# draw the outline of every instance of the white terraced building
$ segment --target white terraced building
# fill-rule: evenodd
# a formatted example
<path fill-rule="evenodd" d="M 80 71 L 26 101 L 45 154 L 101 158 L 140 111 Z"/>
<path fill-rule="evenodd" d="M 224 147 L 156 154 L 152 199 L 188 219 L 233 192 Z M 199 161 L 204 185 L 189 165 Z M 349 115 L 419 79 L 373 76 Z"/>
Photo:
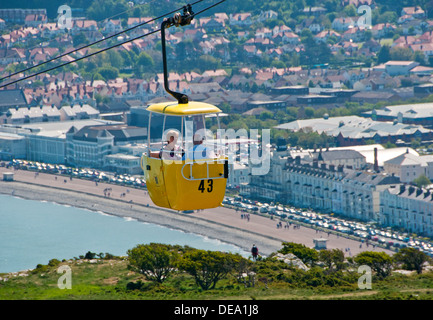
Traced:
<path fill-rule="evenodd" d="M 249 184 L 241 186 L 241 195 L 251 198 L 255 200 L 293 205 L 297 207 L 310 208 L 322 211 L 335 213 L 364 221 L 379 220 L 380 208 L 380 193 L 392 185 L 397 185 L 401 182 L 396 176 L 365 170 L 355 170 L 346 168 L 342 165 L 337 166 L 319 161 L 304 160 L 299 157 L 294 159 L 285 152 L 274 152 L 271 161 L 271 165 L 269 173 L 265 175 L 251 175 Z M 358 158 L 357 154 L 348 152 L 348 157 Z"/>
<path fill-rule="evenodd" d="M 428 190 L 406 185 L 400 185 L 400 186 L 388 188 L 382 192 L 380 204 L 380 222 L 385 225 L 403 228 L 404 229 L 417 234 L 427 236 L 433 236 L 433 220 L 432 216 L 433 212 L 433 192 Z"/>

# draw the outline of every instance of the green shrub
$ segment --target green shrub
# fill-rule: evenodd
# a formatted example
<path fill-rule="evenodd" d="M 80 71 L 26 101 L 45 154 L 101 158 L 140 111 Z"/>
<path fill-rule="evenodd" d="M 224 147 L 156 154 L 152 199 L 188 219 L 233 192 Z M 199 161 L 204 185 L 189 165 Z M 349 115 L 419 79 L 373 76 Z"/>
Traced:
<path fill-rule="evenodd" d="M 54 267 L 60 264 L 61 262 L 57 259 L 51 259 L 50 261 L 49 259 L 48 266 Z"/>
<path fill-rule="evenodd" d="M 96 253 L 94 253 L 89 251 L 85 254 L 84 259 L 94 259 L 96 257 Z"/>
<path fill-rule="evenodd" d="M 46 265 L 38 264 L 34 270 L 31 272 L 35 274 L 40 273 L 46 272 L 48 270 L 48 266 Z"/>

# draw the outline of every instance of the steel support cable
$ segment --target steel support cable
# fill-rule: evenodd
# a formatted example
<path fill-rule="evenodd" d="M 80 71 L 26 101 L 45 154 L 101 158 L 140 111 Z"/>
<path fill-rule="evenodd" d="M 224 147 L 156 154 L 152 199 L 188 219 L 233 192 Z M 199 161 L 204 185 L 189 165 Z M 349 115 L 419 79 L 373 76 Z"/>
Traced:
<path fill-rule="evenodd" d="M 135 29 L 138 28 L 176 12 L 183 8 L 182 7 L 162 15 L 139 24 L 109 36 L 80 47 L 71 51 L 66 52 L 60 55 L 48 60 L 41 63 L 21 70 L 0 78 L 0 83 L 4 80 L 24 72 L 28 71 L 46 64 L 66 56 L 70 54 L 92 46 L 120 35 Z M 205 0 L 198 0 L 191 5 L 204 1 Z"/>
<path fill-rule="evenodd" d="M 125 41 L 111 46 L 89 54 L 87 55 L 64 63 L 41 71 L 35 73 L 13 81 L 9 82 L 6 84 L 0 85 L 0 89 L 4 88 L 10 85 L 32 78 L 36 76 L 65 66 L 90 57 L 103 52 L 107 51 L 138 39 L 146 37 L 157 32 L 161 32 L 161 29 L 158 29 Z M 199 14 L 209 10 L 219 4 L 227 0 L 220 0 L 220 1 L 198 12 L 191 15 L 192 18 Z M 165 16 L 179 10 L 175 10 L 163 16 L 158 17 L 148 21 L 148 23 L 157 19 Z M 33 67 L 33 68 L 49 62 L 53 60 L 53 58 L 43 63 Z M 192 4 L 196 4 L 205 0 L 198 0 Z M 95 44 L 95 43 L 87 45 L 85 47 Z M 60 58 L 59 55 L 56 59 Z M 77 49 L 76 51 L 82 49 Z M 20 73 L 24 71 L 18 72 Z"/>
<path fill-rule="evenodd" d="M 101 53 L 130 42 L 134 41 L 138 39 L 143 38 L 152 34 L 160 31 L 160 29 L 156 29 L 158 30 L 155 30 L 145 34 L 114 45 L 100 50 L 89 54 L 85 56 L 72 60 L 56 66 L 29 75 L 2 85 L 1 84 L 0 89 L 24 80 L 35 77 L 36 76 L 57 69 L 84 59 L 86 59 L 97 54 Z"/>
<path fill-rule="evenodd" d="M 142 3 L 144 4 L 140 4 L 136 7 L 132 7 L 122 12 L 116 14 L 110 17 L 108 17 L 98 21 L 96 22 L 99 23 L 112 19 L 118 16 L 126 13 L 131 10 L 147 4 L 149 3 Z M 34 46 L 29 48 L 26 48 L 27 51 L 30 51 L 41 47 L 40 43 L 39 45 Z M 47 42 L 50 43 L 53 41 L 56 41 L 60 39 L 61 37 L 65 35 L 66 34 L 63 34 Z M 4 58 L 8 58 L 12 56 L 13 55 L 12 53 L 8 53 Z M 3 78 L 4 79 L 6 79 L 8 77 L 13 76 L 11 73 L 10 75 Z M 19 73 L 23 72 L 28 69 L 26 69 L 18 72 Z M 153 0 L 153 2 L 157 1 L 158 0 Z M 0 78 L 0 81 L 2 81 L 2 78 Z M 56 59 L 58 58 L 57 56 Z"/>

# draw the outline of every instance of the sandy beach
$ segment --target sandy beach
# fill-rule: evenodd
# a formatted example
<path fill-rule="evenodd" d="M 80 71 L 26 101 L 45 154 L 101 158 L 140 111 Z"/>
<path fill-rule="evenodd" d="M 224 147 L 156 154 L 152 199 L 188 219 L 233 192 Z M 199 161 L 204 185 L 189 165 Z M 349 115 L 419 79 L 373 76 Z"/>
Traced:
<path fill-rule="evenodd" d="M 123 217 L 129 217 L 142 221 L 201 235 L 235 245 L 249 252 L 253 242 L 258 246 L 261 254 L 268 255 L 281 249 L 283 241 L 301 243 L 309 247 L 314 247 L 314 238 L 327 238 L 327 249 L 339 248 L 348 256 L 357 254 L 362 251 L 384 251 L 390 254 L 394 252 L 378 247 L 368 246 L 360 242 L 325 232 L 302 226 L 298 229 L 290 228 L 277 228 L 278 220 L 273 220 L 268 217 L 254 214 L 250 214 L 250 219 L 241 219 L 241 213 L 229 208 L 222 207 L 186 214 L 171 210 L 155 207 L 145 190 L 105 183 L 101 183 L 75 178 L 71 179 L 63 176 L 29 171 L 0 168 L 0 194 L 12 195 L 33 200 L 43 200 L 92 210 Z M 4 172 L 14 172 L 14 182 L 7 182 L 2 180 Z"/>

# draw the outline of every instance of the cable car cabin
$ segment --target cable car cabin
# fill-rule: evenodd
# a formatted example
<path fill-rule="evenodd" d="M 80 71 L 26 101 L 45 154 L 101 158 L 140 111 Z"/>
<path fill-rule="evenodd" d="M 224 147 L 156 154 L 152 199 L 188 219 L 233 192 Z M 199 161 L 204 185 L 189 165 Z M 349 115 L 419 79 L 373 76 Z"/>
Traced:
<path fill-rule="evenodd" d="M 218 114 L 222 111 L 215 106 L 206 103 L 194 102 L 183 103 L 171 102 L 166 102 L 150 105 L 147 109 L 149 113 L 148 147 L 142 158 L 141 164 L 144 174 L 149 194 L 155 205 L 180 211 L 213 208 L 221 205 L 225 192 L 228 175 L 228 162 L 224 147 L 218 141 L 210 130 L 206 128 L 206 118 L 212 117 L 217 119 L 217 125 L 219 129 L 219 119 Z"/>
<path fill-rule="evenodd" d="M 183 211 L 217 207 L 221 205 L 225 192 L 228 175 L 228 161 L 224 151 L 224 147 L 206 127 L 206 117 L 216 116 L 219 129 L 219 121 L 218 114 L 222 111 L 215 106 L 206 103 L 190 102 L 186 95 L 170 90 L 168 80 L 165 37 L 165 29 L 174 26 L 189 25 L 194 16 L 191 5 L 186 5 L 182 14 L 176 13 L 173 18 L 164 19 L 161 25 L 161 44 L 164 75 L 164 89 L 178 101 L 176 102 L 164 102 L 149 106 L 148 145 L 147 151 L 142 156 L 141 163 L 150 197 L 157 206 Z"/>

